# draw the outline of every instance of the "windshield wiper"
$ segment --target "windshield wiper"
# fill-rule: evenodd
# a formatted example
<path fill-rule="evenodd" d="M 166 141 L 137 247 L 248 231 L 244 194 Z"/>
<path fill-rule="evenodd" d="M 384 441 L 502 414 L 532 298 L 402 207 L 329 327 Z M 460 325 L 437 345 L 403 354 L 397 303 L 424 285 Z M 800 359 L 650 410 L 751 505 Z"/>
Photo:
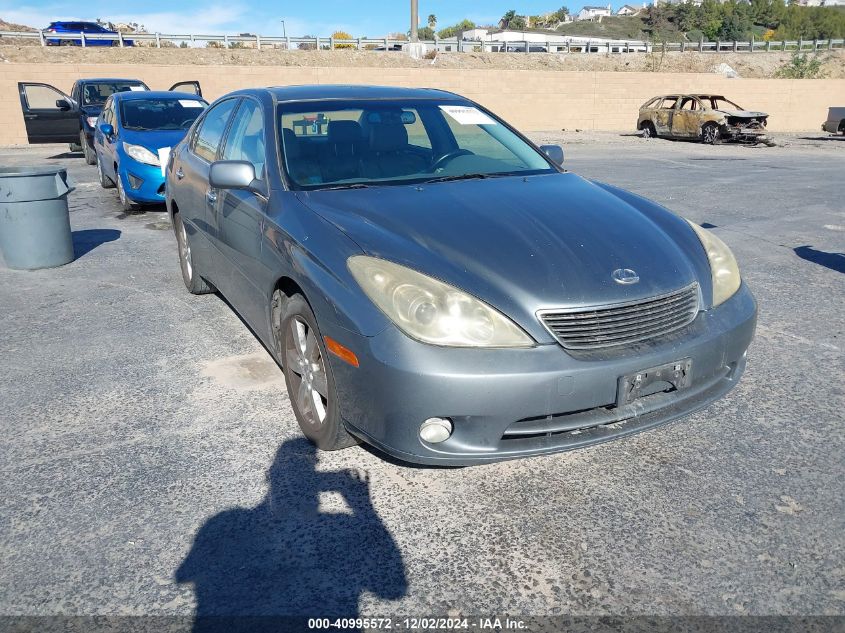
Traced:
<path fill-rule="evenodd" d="M 454 175 L 438 177 L 426 180 L 425 183 L 445 182 L 454 181 L 476 179 L 486 179 L 496 177 L 495 175 L 480 173 L 470 173 L 466 174 Z"/>
<path fill-rule="evenodd" d="M 327 187 L 322 188 L 321 190 L 328 190 L 351 189 L 359 189 L 370 188 L 370 185 L 362 183 L 351 183 L 347 184 L 341 184 L 333 186 Z"/>

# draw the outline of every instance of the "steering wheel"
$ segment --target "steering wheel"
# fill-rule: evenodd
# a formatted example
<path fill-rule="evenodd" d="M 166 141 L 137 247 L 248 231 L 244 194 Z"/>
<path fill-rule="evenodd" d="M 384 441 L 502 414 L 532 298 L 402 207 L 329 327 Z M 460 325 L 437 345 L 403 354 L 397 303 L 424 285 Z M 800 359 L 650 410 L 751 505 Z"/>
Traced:
<path fill-rule="evenodd" d="M 190 126 L 195 120 L 195 118 L 190 118 L 192 119 L 187 119 L 180 124 L 180 128 L 185 128 L 190 127 Z"/>
<path fill-rule="evenodd" d="M 441 169 L 452 160 L 463 155 L 473 155 L 473 153 L 466 149 L 458 149 L 446 153 L 435 160 L 428 171 L 435 172 L 439 169 Z"/>

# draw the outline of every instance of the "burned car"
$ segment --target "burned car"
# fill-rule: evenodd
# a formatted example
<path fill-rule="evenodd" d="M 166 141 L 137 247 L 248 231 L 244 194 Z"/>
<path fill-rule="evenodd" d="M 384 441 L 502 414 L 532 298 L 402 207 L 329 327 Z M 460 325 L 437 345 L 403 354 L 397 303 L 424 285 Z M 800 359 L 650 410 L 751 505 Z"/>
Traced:
<path fill-rule="evenodd" d="M 769 141 L 766 129 L 768 114 L 761 112 L 748 111 L 723 96 L 715 95 L 669 95 L 654 97 L 640 107 L 637 128 L 644 138 L 659 137 L 686 139 L 698 139 L 709 144 L 715 144 L 727 140 L 757 143 Z"/>
<path fill-rule="evenodd" d="M 822 125 L 822 130 L 834 134 L 841 134 L 845 135 L 845 107 L 830 107 L 828 111 L 827 119 Z"/>

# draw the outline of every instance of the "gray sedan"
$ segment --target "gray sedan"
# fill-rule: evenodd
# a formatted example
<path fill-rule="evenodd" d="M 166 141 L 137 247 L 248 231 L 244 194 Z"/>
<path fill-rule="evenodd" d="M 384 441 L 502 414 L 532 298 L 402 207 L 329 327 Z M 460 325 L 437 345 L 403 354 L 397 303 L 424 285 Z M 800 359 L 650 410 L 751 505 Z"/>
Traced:
<path fill-rule="evenodd" d="M 295 415 L 305 435 L 324 450 L 340 449 L 361 440 L 410 463 L 464 465 L 573 449 L 648 429 L 696 410 L 727 393 L 739 381 L 756 324 L 756 304 L 728 247 L 715 235 L 648 200 L 606 184 L 588 181 L 562 169 L 563 153 L 558 146 L 536 147 L 497 116 L 472 101 L 444 91 L 358 86 L 303 86 L 245 90 L 224 96 L 204 112 L 172 154 L 166 169 L 167 206 L 175 228 L 184 283 L 192 293 L 221 292 L 282 366 Z"/>

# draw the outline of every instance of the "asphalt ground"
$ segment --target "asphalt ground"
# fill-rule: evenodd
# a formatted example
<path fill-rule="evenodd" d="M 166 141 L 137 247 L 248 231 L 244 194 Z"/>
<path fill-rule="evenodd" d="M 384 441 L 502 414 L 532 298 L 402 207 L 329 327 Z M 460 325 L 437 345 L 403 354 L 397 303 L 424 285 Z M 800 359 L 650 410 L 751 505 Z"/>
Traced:
<path fill-rule="evenodd" d="M 744 378 L 732 393 L 700 413 L 637 436 L 570 453 L 460 469 L 420 468 L 398 463 L 363 447 L 318 455 L 300 438 L 279 368 L 220 296 L 191 297 L 182 285 L 172 231 L 162 208 L 128 216 L 121 212 L 115 192 L 99 188 L 94 168 L 57 146 L 0 149 L 2 164 L 50 163 L 66 166 L 77 189 L 69 196 L 77 260 L 61 268 L 31 272 L 0 269 L 0 610 L 2 616 L 167 616 L 152 628 L 189 628 L 194 615 L 347 615 L 392 617 L 407 616 L 532 616 L 845 615 L 845 443 L 842 436 L 845 417 L 845 196 L 845 139 L 785 139 L 779 147 L 708 146 L 605 134 L 532 134 L 537 141 L 563 141 L 568 169 L 630 189 L 714 229 L 732 248 L 759 303 L 759 325 Z M 0 629 L 45 630 L 49 621 L 0 619 Z M 119 630 L 131 620 L 113 620 Z"/>

